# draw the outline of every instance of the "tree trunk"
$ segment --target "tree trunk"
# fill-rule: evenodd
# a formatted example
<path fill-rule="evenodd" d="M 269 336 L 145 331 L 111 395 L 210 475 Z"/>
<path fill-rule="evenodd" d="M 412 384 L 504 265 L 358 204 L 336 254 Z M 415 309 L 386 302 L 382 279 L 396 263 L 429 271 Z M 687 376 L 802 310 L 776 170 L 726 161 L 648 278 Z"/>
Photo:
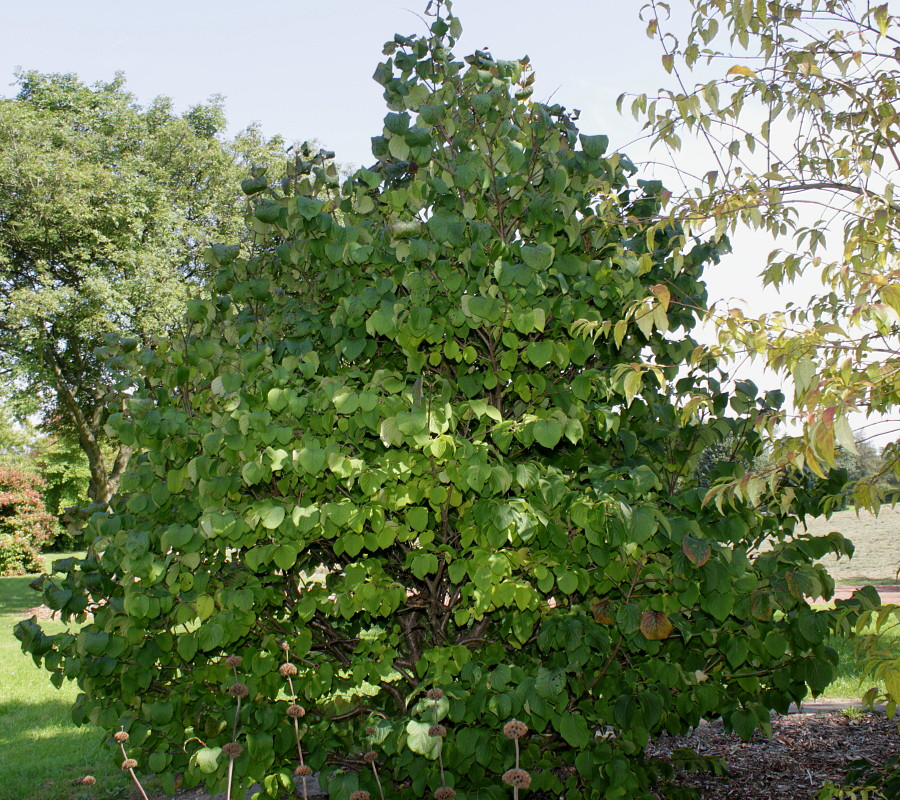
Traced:
<path fill-rule="evenodd" d="M 68 383 L 53 352 L 49 347 L 44 350 L 44 359 L 54 377 L 54 382 L 61 409 L 65 411 L 77 433 L 80 446 L 88 460 L 90 475 L 88 494 L 93 503 L 107 504 L 117 490 L 120 478 L 127 464 L 132 449 L 120 445 L 111 468 L 107 466 L 100 444 L 102 399 L 96 399 L 97 407 L 86 413 L 80 406 L 74 392 Z"/>

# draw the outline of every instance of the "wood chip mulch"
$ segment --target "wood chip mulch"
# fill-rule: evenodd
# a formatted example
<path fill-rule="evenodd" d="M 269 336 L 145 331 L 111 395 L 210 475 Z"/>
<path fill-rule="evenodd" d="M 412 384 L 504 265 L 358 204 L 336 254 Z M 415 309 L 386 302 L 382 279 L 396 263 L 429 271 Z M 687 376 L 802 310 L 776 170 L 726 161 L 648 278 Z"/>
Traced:
<path fill-rule="evenodd" d="M 816 797 L 825 781 L 841 786 L 848 763 L 864 758 L 879 765 L 900 752 L 900 734 L 896 720 L 890 721 L 880 712 L 867 713 L 855 719 L 836 711 L 827 713 L 772 715 L 773 734 L 770 740 L 757 733 L 749 742 L 743 742 L 737 735 L 726 733 L 721 722 L 703 723 L 690 735 L 678 737 L 665 736 L 651 743 L 647 755 L 667 757 L 677 748 L 691 748 L 703 756 L 724 756 L 729 772 L 728 777 L 716 777 L 707 773 L 677 772 L 676 783 L 697 788 L 703 800 L 805 800 Z"/>

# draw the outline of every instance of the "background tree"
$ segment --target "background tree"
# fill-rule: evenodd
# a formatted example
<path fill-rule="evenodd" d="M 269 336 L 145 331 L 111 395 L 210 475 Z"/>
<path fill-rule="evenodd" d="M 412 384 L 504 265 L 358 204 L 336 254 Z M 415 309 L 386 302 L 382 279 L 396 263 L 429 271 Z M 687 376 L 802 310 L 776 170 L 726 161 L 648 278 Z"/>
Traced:
<path fill-rule="evenodd" d="M 706 147 L 706 165 L 697 176 L 679 171 L 685 192 L 673 198 L 665 224 L 677 219 L 688 234 L 701 230 L 720 237 L 743 226 L 773 235 L 778 245 L 760 267 L 765 285 L 781 287 L 810 272 L 822 283 L 820 294 L 754 320 L 739 310 L 721 307 L 713 313 L 719 328 L 719 345 L 711 350 L 716 358 L 748 353 L 793 382 L 796 414 L 785 432 L 783 413 L 761 415 L 760 424 L 772 446 L 773 460 L 769 469 L 715 490 L 715 495 L 752 496 L 767 479 L 773 486 L 788 469 L 806 467 L 821 476 L 834 464 L 838 446 L 856 451 L 848 415 L 891 416 L 900 402 L 900 265 L 897 258 L 900 209 L 895 194 L 900 168 L 900 131 L 898 127 L 900 22 L 887 5 L 838 0 L 766 1 L 690 0 L 691 18 L 685 16 L 686 5 L 652 1 L 643 6 L 649 34 L 660 41 L 663 67 L 673 76 L 673 87 L 633 98 L 632 107 L 661 151 L 674 154 L 688 138 Z M 858 507 L 877 508 L 883 493 L 879 474 L 857 481 L 853 496 Z M 900 449 L 889 447 L 883 471 L 900 469 Z"/>
<path fill-rule="evenodd" d="M 169 100 L 161 97 L 144 109 L 127 91 L 122 77 L 89 88 L 72 75 L 45 75 L 29 72 L 18 75 L 18 95 L 0 100 L 0 367 L 22 410 L 39 411 L 55 430 L 77 441 L 90 467 L 89 495 L 95 502 L 109 500 L 126 462 L 129 450 L 120 447 L 106 459 L 103 446 L 107 396 L 116 379 L 109 362 L 94 354 L 106 336 L 129 337 L 147 347 L 182 316 L 185 297 L 209 276 L 200 254 L 213 236 L 237 240 L 244 227 L 244 209 L 237 187 L 250 163 L 275 163 L 283 156 L 284 142 L 278 138 L 266 141 L 253 128 L 228 141 L 222 136 L 226 119 L 219 98 L 176 116 Z"/>
<path fill-rule="evenodd" d="M 138 353 L 140 385 L 108 423 L 121 442 L 138 450 L 108 511 L 90 516 L 87 556 L 43 579 L 45 600 L 74 625 L 72 631 L 48 637 L 33 619 L 17 626 L 23 646 L 60 681 L 73 674 L 83 687 L 73 717 L 113 732 L 124 726 L 142 750 L 141 768 L 218 788 L 260 780 L 272 796 L 312 769 L 321 770 L 333 797 L 380 793 L 376 766 L 390 798 L 503 798 L 503 780 L 547 797 L 648 797 L 663 767 L 642 757 L 649 738 L 719 714 L 744 737 L 832 678 L 835 656 L 825 639 L 842 610 L 811 610 L 803 595 L 830 597 L 834 584 L 816 560 L 827 552 L 847 553 L 843 536 L 810 537 L 797 522 L 835 488 L 799 481 L 790 505 L 773 492 L 719 512 L 703 502 L 695 471 L 703 450 L 732 436 L 732 458 L 711 469 L 733 477 L 762 450 L 754 417 L 779 400 L 746 383 L 727 393 L 711 360 L 689 365 L 698 310 L 683 298 L 706 296 L 700 276 L 719 248 L 701 240 L 684 247 L 679 227 L 652 231 L 664 194 L 658 182 L 631 181 L 635 169 L 622 153 L 607 153 L 607 137 L 582 135 L 563 107 L 530 102 L 532 77 L 527 59 L 502 61 L 481 50 L 460 61 L 452 53 L 460 21 L 442 12 L 425 36 L 395 36 L 375 74 L 390 110 L 373 142 L 374 164 L 341 184 L 325 153 L 304 161 L 288 193 L 256 194 L 253 213 L 262 248 L 249 259 L 221 246 L 211 254 L 220 269 L 210 292 L 189 301 L 185 334 Z M 648 353 L 669 367 L 630 368 Z M 842 604 L 844 610 L 872 603 L 869 593 Z"/>

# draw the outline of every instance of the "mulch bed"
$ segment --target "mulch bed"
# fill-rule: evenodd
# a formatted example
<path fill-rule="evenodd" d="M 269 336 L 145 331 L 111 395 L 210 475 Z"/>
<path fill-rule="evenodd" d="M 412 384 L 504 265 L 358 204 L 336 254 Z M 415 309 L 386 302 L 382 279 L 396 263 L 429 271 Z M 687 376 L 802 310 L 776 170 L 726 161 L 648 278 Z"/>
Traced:
<path fill-rule="evenodd" d="M 667 757 L 677 748 L 688 747 L 705 756 L 721 756 L 725 758 L 729 773 L 728 777 L 716 777 L 709 774 L 679 772 L 676 780 L 678 784 L 699 788 L 702 800 L 805 800 L 815 798 L 826 780 L 841 786 L 848 763 L 863 758 L 879 765 L 900 752 L 900 735 L 896 721 L 888 720 L 883 713 L 872 712 L 854 719 L 837 711 L 825 713 L 773 715 L 773 735 L 769 740 L 758 734 L 745 743 L 737 735 L 726 733 L 721 722 L 703 723 L 689 736 L 661 738 L 650 744 L 648 755 Z"/>

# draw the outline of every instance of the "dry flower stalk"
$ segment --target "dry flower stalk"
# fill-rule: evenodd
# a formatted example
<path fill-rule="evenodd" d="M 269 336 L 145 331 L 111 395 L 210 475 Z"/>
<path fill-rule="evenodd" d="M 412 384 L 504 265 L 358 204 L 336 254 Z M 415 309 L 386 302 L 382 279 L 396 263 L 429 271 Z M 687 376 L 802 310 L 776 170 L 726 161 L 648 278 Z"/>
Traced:
<path fill-rule="evenodd" d="M 122 770 L 129 772 L 143 799 L 143 800 L 149 800 L 141 784 L 134 771 L 137 766 L 137 761 L 128 757 L 124 745 L 128 738 L 128 734 L 123 729 L 114 735 L 114 739 L 120 746 L 123 757 Z"/>

